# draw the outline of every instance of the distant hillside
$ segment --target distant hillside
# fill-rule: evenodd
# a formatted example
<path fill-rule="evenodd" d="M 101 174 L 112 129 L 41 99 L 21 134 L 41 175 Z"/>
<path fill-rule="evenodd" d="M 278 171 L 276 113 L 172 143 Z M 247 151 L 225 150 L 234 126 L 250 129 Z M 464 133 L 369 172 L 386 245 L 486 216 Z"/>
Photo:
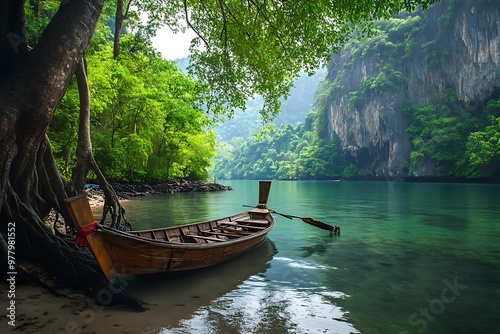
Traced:
<path fill-rule="evenodd" d="M 278 126 L 285 124 L 296 124 L 304 121 L 307 114 L 311 109 L 318 86 L 319 82 L 325 78 L 325 70 L 321 70 L 312 76 L 302 73 L 295 83 L 295 86 L 291 89 L 289 97 L 282 102 L 282 111 L 272 123 Z M 243 112 L 240 110 L 235 111 L 234 117 L 228 120 L 215 128 L 218 141 L 229 143 L 234 137 L 241 137 L 246 138 L 255 134 L 262 128 L 261 117 L 259 113 L 263 103 L 262 99 L 259 97 L 254 100 L 247 102 L 247 110 Z"/>

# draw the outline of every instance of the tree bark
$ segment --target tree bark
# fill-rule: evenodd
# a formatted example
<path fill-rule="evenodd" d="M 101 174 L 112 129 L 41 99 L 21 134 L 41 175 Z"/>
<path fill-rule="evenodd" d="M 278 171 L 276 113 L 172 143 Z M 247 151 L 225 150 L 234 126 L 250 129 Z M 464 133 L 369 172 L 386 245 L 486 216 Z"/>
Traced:
<path fill-rule="evenodd" d="M 33 183 L 40 180 L 41 173 L 46 172 L 52 177 L 58 174 L 48 167 L 41 171 L 37 170 L 45 163 L 52 165 L 53 159 L 47 150 L 46 130 L 75 70 L 77 62 L 81 57 L 89 41 L 102 7 L 102 0 L 87 0 L 85 1 L 73 1 L 62 5 L 41 37 L 37 46 L 29 54 L 20 43 L 9 46 L 5 42 L 11 32 L 23 34 L 24 29 L 20 27 L 22 20 L 22 2 L 18 2 L 18 7 L 14 8 L 15 1 L 9 1 L 10 7 L 6 8 L 6 3 L 2 2 L 3 7 L 12 13 L 7 21 L 1 22 L 2 44 L 0 59 L 10 60 L 3 69 L 0 84 L 0 213 L 13 211 L 11 205 L 20 200 L 38 219 L 47 213 L 53 203 L 61 201 L 43 199 L 40 194 L 44 192 L 61 195 L 60 191 L 61 179 L 57 177 L 48 184 Z M 40 220 L 33 217 L 30 222 L 35 223 Z"/>
<path fill-rule="evenodd" d="M 45 31 L 33 51 L 28 52 L 25 43 L 17 43 L 24 40 L 24 26 L 23 1 L 10 0 L 0 3 L 1 63 L 0 96 L 0 228 L 4 233 L 8 222 L 15 223 L 16 249 L 16 258 L 35 260 L 54 272 L 58 278 L 68 286 L 82 289 L 96 285 L 103 276 L 89 252 L 77 249 L 72 241 L 55 235 L 44 224 L 43 219 L 53 207 L 69 221 L 69 217 L 62 202 L 67 196 L 64 183 L 58 172 L 46 133 L 54 112 L 66 89 L 77 64 L 89 42 L 103 4 L 102 0 L 72 1 L 62 5 Z M 12 34 L 19 38 L 12 43 Z"/>
<path fill-rule="evenodd" d="M 88 291 L 95 286 L 100 287 L 95 293 L 107 288 L 112 296 L 106 303 L 124 302 L 136 306 L 140 311 L 145 309 L 141 302 L 115 287 L 110 288 L 94 258 L 88 250 L 77 248 L 71 237 L 55 235 L 42 221 L 53 207 L 69 222 L 71 221 L 63 203 L 68 194 L 63 180 L 58 172 L 46 133 L 54 112 L 79 64 L 79 74 L 84 68 L 82 57 L 91 37 L 103 6 L 103 0 L 76 0 L 63 2 L 33 50 L 28 52 L 25 41 L 23 1 L 8 0 L 0 2 L 0 233 L 0 238 L 4 239 L 9 225 L 15 225 L 16 260 L 34 260 L 54 273 L 60 282 L 68 286 Z M 91 153 L 89 126 L 89 109 L 88 90 L 82 90 L 82 126 L 81 143 L 82 159 L 86 159 L 82 169 L 75 178 L 77 186 L 73 188 L 73 192 L 82 191 L 85 177 L 89 167 L 105 180 L 104 176 L 100 173 Z M 5 247 L 0 247 L 0 253 L 5 257 Z M 86 76 L 84 71 L 81 80 L 86 84 Z"/>
<path fill-rule="evenodd" d="M 133 0 L 129 0 L 126 8 L 124 13 L 124 0 L 117 0 L 117 6 L 115 16 L 115 31 L 114 40 L 113 59 L 117 59 L 120 53 L 120 45 L 121 31 L 124 22 L 128 15 L 129 10 Z"/>

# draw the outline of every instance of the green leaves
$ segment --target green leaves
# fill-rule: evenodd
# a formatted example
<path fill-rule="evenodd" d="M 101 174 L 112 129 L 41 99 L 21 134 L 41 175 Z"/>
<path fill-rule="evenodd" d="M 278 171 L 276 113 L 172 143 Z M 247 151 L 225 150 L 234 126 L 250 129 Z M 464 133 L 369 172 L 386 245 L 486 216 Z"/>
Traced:
<path fill-rule="evenodd" d="M 272 2 L 256 0 L 244 2 L 232 0 L 207 2 L 197 1 L 186 2 L 188 6 L 189 21 L 200 37 L 194 40 L 192 62 L 190 72 L 214 91 L 213 96 L 229 109 L 238 108 L 244 109 L 245 101 L 257 95 L 261 95 L 265 101 L 262 111 L 264 119 L 274 116 L 279 110 L 280 105 L 279 98 L 285 96 L 300 71 L 313 72 L 328 61 L 332 53 L 336 51 L 355 34 L 361 36 L 369 34 L 373 29 L 372 20 L 390 17 L 403 9 L 415 9 L 418 3 L 428 4 L 432 1 L 316 1 L 298 1 Z"/>
<path fill-rule="evenodd" d="M 140 181 L 153 178 L 158 179 L 187 177 L 207 178 L 210 159 L 215 153 L 215 144 L 212 133 L 206 128 L 210 121 L 200 106 L 207 89 L 182 73 L 172 62 L 161 59 L 158 54 L 142 36 L 125 34 L 122 39 L 122 51 L 118 59 L 114 61 L 112 41 L 100 39 L 100 44 L 88 50 L 86 57 L 87 61 L 91 101 L 91 118 L 92 136 L 95 158 L 107 177 L 117 180 Z M 53 130 L 50 134 L 56 154 L 59 158 L 61 168 L 69 172 L 74 162 L 69 158 L 74 151 L 79 112 L 78 93 L 73 84 L 68 90 L 59 108 L 55 114 Z M 101 25 L 95 36 L 102 37 L 101 30 L 108 31 L 107 26 Z"/>
<path fill-rule="evenodd" d="M 304 123 L 297 126 L 283 125 L 276 130 L 263 135 L 262 138 L 252 137 L 247 140 L 237 139 L 232 141 L 232 146 L 218 154 L 218 160 L 215 165 L 213 172 L 218 178 L 253 179 L 283 179 L 287 180 L 304 179 L 330 179 L 340 177 L 347 164 L 345 154 L 341 149 L 339 141 L 336 137 L 329 141 L 323 141 L 318 144 L 315 136 L 312 131 L 304 131 Z"/>
<path fill-rule="evenodd" d="M 475 178 L 495 176 L 500 174 L 500 117 L 491 117 L 491 123 L 482 131 L 473 132 L 469 135 L 467 141 L 463 165 L 464 169 L 461 173 L 465 176 Z"/>
<path fill-rule="evenodd" d="M 456 176 L 464 176 L 473 178 L 493 176 L 500 173 L 499 165 L 500 157 L 500 119 L 489 115 L 498 112 L 498 101 L 493 99 L 489 102 L 482 115 L 472 115 L 459 105 L 453 90 L 448 90 L 442 97 L 439 105 L 417 105 L 407 106 L 405 111 L 410 121 L 407 129 L 413 148 L 411 155 L 411 170 L 415 170 L 421 160 L 425 157 L 433 159 L 443 175 Z M 491 117 L 491 123 L 481 131 L 477 131 L 484 122 L 485 117 Z"/>

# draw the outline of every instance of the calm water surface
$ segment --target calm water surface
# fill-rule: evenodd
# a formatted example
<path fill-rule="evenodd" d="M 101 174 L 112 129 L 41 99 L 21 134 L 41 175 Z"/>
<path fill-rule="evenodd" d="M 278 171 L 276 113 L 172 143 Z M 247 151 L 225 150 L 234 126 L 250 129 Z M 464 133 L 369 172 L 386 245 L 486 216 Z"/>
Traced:
<path fill-rule="evenodd" d="M 166 333 L 500 333 L 500 185 L 352 182 L 299 182 L 273 181 L 268 205 L 278 212 L 317 219 L 342 228 L 341 236 L 337 237 L 304 223 L 299 219 L 289 220 L 276 215 L 277 226 L 269 235 L 270 241 L 243 257 L 213 268 L 134 286 L 132 292 L 147 301 L 168 307 L 169 322 L 160 320 L 144 331 Z M 225 181 L 235 190 L 215 193 L 191 193 L 135 199 L 126 202 L 127 216 L 137 229 L 180 224 L 224 216 L 242 211 L 242 204 L 255 205 L 258 197 L 258 181 Z"/>

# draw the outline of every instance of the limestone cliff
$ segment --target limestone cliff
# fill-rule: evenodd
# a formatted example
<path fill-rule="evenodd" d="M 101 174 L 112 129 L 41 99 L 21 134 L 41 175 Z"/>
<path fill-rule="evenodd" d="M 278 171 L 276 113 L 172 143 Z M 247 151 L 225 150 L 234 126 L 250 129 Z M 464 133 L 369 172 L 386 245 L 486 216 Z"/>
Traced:
<path fill-rule="evenodd" d="M 461 107 L 473 112 L 481 110 L 484 103 L 491 98 L 498 98 L 500 93 L 500 4 L 495 1 L 444 1 L 434 5 L 425 12 L 407 13 L 400 16 L 401 24 L 381 22 L 377 24 L 380 34 L 369 39 L 352 43 L 333 56 L 328 68 L 327 78 L 329 97 L 324 108 L 328 122 L 328 135 L 338 135 L 345 150 L 349 151 L 358 167 L 359 175 L 376 176 L 439 175 L 431 158 L 423 158 L 413 172 L 409 172 L 410 151 L 412 147 L 406 132 L 407 121 L 403 112 L 403 106 L 409 101 L 422 104 L 435 102 L 450 87 L 455 90 Z"/>

